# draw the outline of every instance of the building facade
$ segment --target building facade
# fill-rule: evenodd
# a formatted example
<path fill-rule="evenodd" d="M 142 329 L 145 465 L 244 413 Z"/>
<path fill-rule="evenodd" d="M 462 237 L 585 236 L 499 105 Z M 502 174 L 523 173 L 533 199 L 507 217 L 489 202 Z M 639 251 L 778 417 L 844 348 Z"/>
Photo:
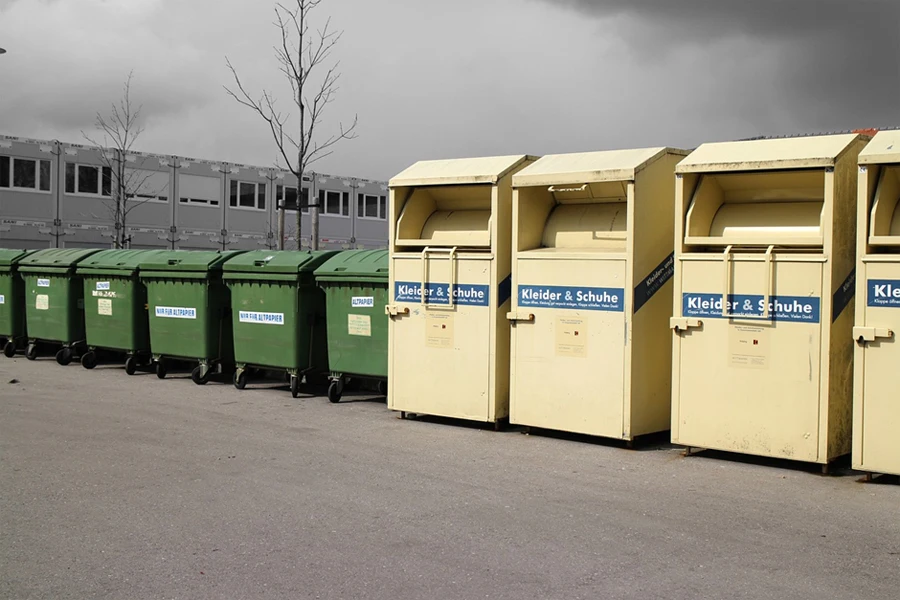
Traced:
<path fill-rule="evenodd" d="M 131 153 L 125 158 L 127 178 L 134 182 L 134 198 L 126 203 L 125 236 L 130 248 L 209 249 L 275 249 L 278 245 L 278 204 L 293 208 L 285 211 L 285 249 L 293 248 L 309 248 L 310 235 L 309 198 L 318 198 L 320 207 L 319 248 L 385 248 L 387 240 L 387 183 L 309 172 L 299 184 L 291 172 L 272 168 L 145 153 Z M 107 160 L 96 147 L 52 141 L 43 141 L 0 135 L 0 248 L 113 247 L 116 221 Z M 296 232 L 296 214 L 298 197 L 302 219 L 301 232 Z"/>

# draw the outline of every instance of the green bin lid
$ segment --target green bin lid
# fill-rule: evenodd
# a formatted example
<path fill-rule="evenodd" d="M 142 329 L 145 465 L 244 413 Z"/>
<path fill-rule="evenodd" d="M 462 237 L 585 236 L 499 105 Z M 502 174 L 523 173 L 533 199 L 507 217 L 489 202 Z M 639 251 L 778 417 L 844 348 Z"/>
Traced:
<path fill-rule="evenodd" d="M 225 271 L 231 273 L 238 272 L 243 273 L 264 274 L 268 273 L 281 274 L 295 274 L 313 271 L 339 251 L 287 251 L 257 250 L 244 253 L 227 261 L 224 267 Z"/>
<path fill-rule="evenodd" d="M 21 259 L 33 251 L 34 250 L 10 249 L 0 248 L 0 271 L 9 271 L 11 267 L 19 263 Z"/>
<path fill-rule="evenodd" d="M 101 251 L 88 257 L 78 264 L 78 274 L 89 274 L 93 271 L 119 271 L 133 273 L 139 270 L 140 263 L 149 259 L 155 254 L 166 252 L 165 250 L 133 250 L 112 249 Z"/>
<path fill-rule="evenodd" d="M 138 265 L 141 271 L 199 272 L 203 272 L 221 270 L 224 262 L 234 256 L 245 252 L 240 250 L 220 251 L 163 250 L 156 252 L 143 258 Z"/>
<path fill-rule="evenodd" d="M 44 249 L 28 254 L 19 261 L 19 270 L 23 272 L 46 272 L 47 268 L 65 270 L 73 267 L 89 256 L 101 251 L 99 248 L 64 248 L 62 249 Z"/>
<path fill-rule="evenodd" d="M 350 250 L 339 253 L 316 270 L 316 279 L 322 281 L 329 281 L 356 280 L 362 278 L 370 281 L 374 279 L 388 281 L 389 275 L 389 259 L 387 250 Z"/>

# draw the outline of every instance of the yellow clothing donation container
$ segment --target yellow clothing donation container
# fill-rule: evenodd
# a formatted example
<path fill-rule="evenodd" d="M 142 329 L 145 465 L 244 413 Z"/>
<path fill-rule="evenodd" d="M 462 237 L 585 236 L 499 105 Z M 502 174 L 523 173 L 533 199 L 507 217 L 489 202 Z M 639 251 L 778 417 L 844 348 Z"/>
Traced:
<path fill-rule="evenodd" d="M 670 429 L 671 354 L 667 324 L 672 314 L 674 168 L 687 152 L 665 148 L 653 148 L 544 156 L 513 176 L 513 296 L 512 301 L 510 423 L 629 440 L 644 434 Z"/>
<path fill-rule="evenodd" d="M 853 468 L 872 473 L 886 473 L 900 475 L 900 394 L 893 376 L 900 365 L 900 282 L 900 161 L 900 131 L 882 131 L 877 134 L 859 156 L 859 182 L 857 264 L 857 301 L 853 337 L 856 341 L 853 446 Z"/>
<path fill-rule="evenodd" d="M 389 373 L 388 407 L 402 414 L 412 413 L 496 423 L 508 417 L 509 385 L 509 325 L 506 319 L 511 286 L 510 273 L 512 193 L 511 176 L 535 159 L 523 155 L 418 162 L 390 180 L 391 216 L 389 227 L 390 276 L 389 331 Z"/>
<path fill-rule="evenodd" d="M 672 442 L 682 445 L 823 464 L 850 452 L 853 342 L 850 338 L 853 318 L 855 218 L 857 158 L 866 138 L 853 134 L 703 144 L 676 167 L 676 231 L 673 366 Z"/>

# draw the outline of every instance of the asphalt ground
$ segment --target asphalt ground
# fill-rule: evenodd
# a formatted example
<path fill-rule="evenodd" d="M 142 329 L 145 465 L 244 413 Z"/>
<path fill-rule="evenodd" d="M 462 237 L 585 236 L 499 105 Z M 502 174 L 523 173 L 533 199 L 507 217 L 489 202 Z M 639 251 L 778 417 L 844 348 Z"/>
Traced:
<path fill-rule="evenodd" d="M 665 599 L 732 598 L 897 600 L 900 596 L 900 485 L 895 477 L 867 484 L 847 468 L 825 477 L 814 467 L 710 453 L 684 458 L 679 449 L 660 442 L 629 451 L 618 444 L 429 420 L 404 421 L 386 409 L 383 398 L 350 394 L 338 405 L 316 395 L 292 399 L 284 384 L 254 382 L 241 392 L 226 384 L 193 385 L 185 371 L 160 381 L 152 374 L 125 375 L 122 369 L 103 365 L 90 372 L 75 364 L 61 368 L 50 358 L 32 361 L 0 358 L 0 598 L 205 599 L 209 598 L 498 599 Z"/>

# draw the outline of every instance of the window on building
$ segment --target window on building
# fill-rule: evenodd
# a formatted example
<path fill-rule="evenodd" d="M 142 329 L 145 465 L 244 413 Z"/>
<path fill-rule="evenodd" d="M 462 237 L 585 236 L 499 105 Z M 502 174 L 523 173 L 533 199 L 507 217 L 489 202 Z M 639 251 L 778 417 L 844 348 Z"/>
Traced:
<path fill-rule="evenodd" d="M 386 197 L 384 196 L 365 194 L 360 193 L 358 196 L 358 209 L 357 216 L 361 218 L 386 219 Z"/>
<path fill-rule="evenodd" d="M 319 201 L 323 214 L 349 216 L 349 192 L 341 192 L 325 190 L 319 190 Z"/>
<path fill-rule="evenodd" d="M 285 210 L 297 211 L 297 188 L 292 186 L 276 185 L 276 206 L 284 206 Z M 302 188 L 300 196 L 301 212 L 308 213 L 309 209 L 308 205 L 309 201 L 309 188 Z"/>
<path fill-rule="evenodd" d="M 82 194 L 102 196 L 111 196 L 112 180 L 112 173 L 110 168 L 70 163 L 66 163 L 66 187 L 65 192 L 69 194 Z"/>
<path fill-rule="evenodd" d="M 220 179 L 216 177 L 209 177 L 184 174 L 179 174 L 179 199 L 180 203 L 215 207 L 220 205 Z"/>
<path fill-rule="evenodd" d="M 154 171 L 130 168 L 125 170 L 125 186 L 128 191 L 130 198 L 135 198 L 142 201 L 163 202 L 168 202 L 169 173 L 164 171 Z M 105 191 L 108 184 L 104 175 L 103 187 Z"/>
<path fill-rule="evenodd" d="M 51 164 L 49 160 L 42 160 L 0 156 L 0 188 L 9 188 L 23 190 L 50 191 L 50 176 Z"/>
<path fill-rule="evenodd" d="M 230 185 L 230 206 L 234 207 L 258 209 L 262 210 L 265 209 L 265 201 L 266 183 L 247 182 L 235 180 L 231 180 Z"/>

